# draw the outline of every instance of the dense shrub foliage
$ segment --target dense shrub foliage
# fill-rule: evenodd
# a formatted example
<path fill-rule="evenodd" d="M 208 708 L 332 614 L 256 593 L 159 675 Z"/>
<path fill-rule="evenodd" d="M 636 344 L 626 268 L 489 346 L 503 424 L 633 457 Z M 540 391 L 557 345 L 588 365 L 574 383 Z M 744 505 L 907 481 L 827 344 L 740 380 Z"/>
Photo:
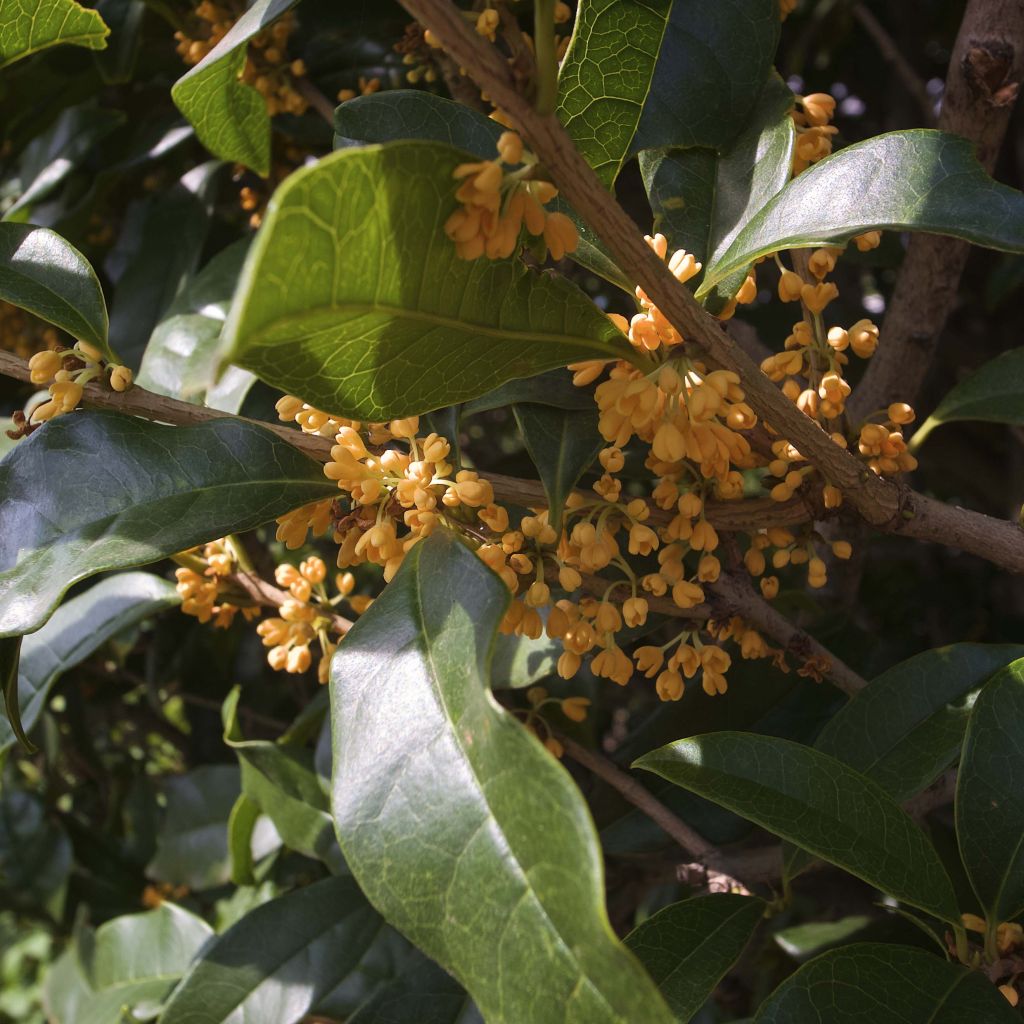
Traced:
<path fill-rule="evenodd" d="M 0 0 L 0 446 L 0 1022 L 215 1024 L 660 1024 L 700 1022 L 995 1024 L 1016 1020 L 1024 970 L 1024 536 L 1020 524 L 1024 378 L 1017 308 L 1024 282 L 1024 216 L 1013 115 L 1024 59 L 1024 9 L 1014 0 L 869 5 L 818 0 L 412 0 L 344 3 L 222 0 Z"/>

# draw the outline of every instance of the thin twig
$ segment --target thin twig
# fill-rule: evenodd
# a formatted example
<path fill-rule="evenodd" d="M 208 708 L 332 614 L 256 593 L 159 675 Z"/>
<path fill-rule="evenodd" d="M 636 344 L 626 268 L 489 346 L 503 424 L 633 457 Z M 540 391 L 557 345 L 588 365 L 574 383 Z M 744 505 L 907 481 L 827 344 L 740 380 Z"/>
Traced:
<path fill-rule="evenodd" d="M 889 62 L 909 93 L 915 100 L 919 107 L 926 126 L 933 127 L 936 122 L 934 103 L 927 91 L 923 82 L 909 63 L 898 45 L 871 11 L 859 0 L 851 5 L 851 13 L 871 37 L 885 60 Z"/>
<path fill-rule="evenodd" d="M 313 110 L 317 113 L 333 128 L 334 122 L 335 105 L 306 76 L 293 76 L 292 81 L 295 89 L 308 103 Z"/>

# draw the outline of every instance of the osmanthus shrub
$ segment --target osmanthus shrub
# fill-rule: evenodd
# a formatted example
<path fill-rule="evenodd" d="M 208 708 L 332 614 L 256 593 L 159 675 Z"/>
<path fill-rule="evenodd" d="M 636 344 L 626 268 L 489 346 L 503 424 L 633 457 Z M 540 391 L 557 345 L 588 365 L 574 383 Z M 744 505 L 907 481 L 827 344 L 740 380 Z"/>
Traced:
<path fill-rule="evenodd" d="M 0 926 L 49 932 L 40 1003 L 27 967 L 15 1020 L 86 1024 L 158 1019 L 163 1024 L 300 1023 L 668 1024 L 673 1021 L 996 1023 L 1015 1020 L 1024 953 L 1024 640 L 1009 574 L 1024 572 L 1024 532 L 956 501 L 1006 515 L 1007 496 L 960 492 L 976 453 L 921 443 L 944 421 L 1024 422 L 1024 349 L 1011 349 L 948 392 L 914 434 L 923 370 L 946 359 L 937 337 L 955 297 L 967 245 L 1024 254 L 1024 195 L 988 176 L 969 139 L 928 127 L 851 138 L 835 98 L 776 71 L 793 15 L 803 39 L 834 5 L 772 0 L 403 1 L 402 5 L 106 1 L 0 0 L 0 61 L 11 111 L 0 156 L 0 362 L 10 420 L 0 472 L 0 746 L 7 759 L 0 800 Z M 964 71 L 991 3 L 971 0 L 954 52 L 940 124 L 973 109 L 990 166 L 1015 97 L 1024 46 L 1024 12 L 1003 18 L 982 87 Z M 930 289 L 924 323 L 908 325 L 908 298 Z"/>

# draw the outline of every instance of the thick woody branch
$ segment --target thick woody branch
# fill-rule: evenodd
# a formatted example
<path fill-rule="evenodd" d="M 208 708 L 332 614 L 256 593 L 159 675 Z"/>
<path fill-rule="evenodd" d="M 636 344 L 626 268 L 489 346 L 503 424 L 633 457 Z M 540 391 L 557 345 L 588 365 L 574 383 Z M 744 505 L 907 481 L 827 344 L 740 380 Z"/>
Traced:
<path fill-rule="evenodd" d="M 788 439 L 831 482 L 843 491 L 847 502 L 869 524 L 889 532 L 900 532 L 945 543 L 932 503 L 896 483 L 878 478 L 854 454 L 835 445 L 822 429 L 792 405 L 724 331 L 721 324 L 704 311 L 644 241 L 635 224 L 604 187 L 555 116 L 540 116 L 517 90 L 501 55 L 470 28 L 451 0 L 401 0 L 408 11 L 429 28 L 491 98 L 521 130 L 566 199 L 608 247 L 626 275 L 639 284 L 683 336 L 701 346 L 715 363 L 739 374 L 748 401 L 759 417 Z M 965 550 L 1017 572 L 1024 572 L 1024 533 L 1010 525 L 974 514 L 960 513 L 972 519 L 956 543 Z M 1005 0 L 1006 4 L 1020 8 L 1019 0 Z M 1003 6 L 1002 0 L 988 0 L 994 5 Z"/>
<path fill-rule="evenodd" d="M 881 332 L 882 341 L 850 403 L 850 413 L 854 421 L 897 400 L 914 403 L 938 345 L 938 341 L 957 299 L 959 282 L 970 251 L 968 242 L 918 233 L 911 238 Z M 1003 142 L 1024 73 L 1024 5 L 1018 0 L 969 0 L 951 58 L 938 126 L 975 143 L 979 161 L 991 174 Z"/>
<path fill-rule="evenodd" d="M 881 526 L 900 514 L 899 491 L 895 486 L 874 476 L 856 456 L 834 444 L 823 430 L 788 401 L 748 355 L 733 342 L 720 323 L 708 314 L 648 246 L 638 228 L 606 189 L 574 145 L 555 115 L 541 116 L 518 91 L 502 56 L 467 25 L 458 8 L 449 0 L 402 0 L 404 7 L 433 32 L 494 102 L 517 125 L 565 198 L 606 245 L 627 277 L 637 282 L 684 337 L 701 347 L 715 364 L 740 375 L 747 400 L 758 416 L 787 438 L 840 489 L 868 522 Z"/>

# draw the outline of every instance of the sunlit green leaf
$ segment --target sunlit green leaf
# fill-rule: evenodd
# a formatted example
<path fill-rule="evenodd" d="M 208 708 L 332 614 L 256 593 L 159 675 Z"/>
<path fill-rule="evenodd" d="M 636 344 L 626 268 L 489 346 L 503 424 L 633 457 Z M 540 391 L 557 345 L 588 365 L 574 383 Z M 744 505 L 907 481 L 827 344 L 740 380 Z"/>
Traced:
<path fill-rule="evenodd" d="M 8 0 L 0 6 L 0 68 L 48 47 L 60 44 L 76 45 L 96 50 L 105 48 L 109 30 L 98 13 L 83 6 L 73 0 Z"/>
<path fill-rule="evenodd" d="M 746 224 L 730 245 L 705 272 L 697 297 L 707 294 L 717 282 L 763 256 L 780 250 L 840 243 L 869 230 L 919 231 L 947 235 L 999 250 L 1024 253 L 1024 194 L 992 180 L 978 162 L 970 142 L 938 131 L 922 129 L 887 133 L 841 150 L 800 174 Z"/>
<path fill-rule="evenodd" d="M 494 635 L 509 598 L 498 578 L 455 538 L 439 531 L 411 550 L 395 579 L 346 637 L 332 664 L 333 804 L 337 830 L 348 864 L 370 900 L 390 922 L 458 978 L 493 1024 L 577 1021 L 664 1024 L 673 1019 L 648 978 L 611 933 L 604 910 L 600 851 L 586 805 L 571 778 L 511 716 L 497 708 L 485 684 Z"/>
<path fill-rule="evenodd" d="M 264 98 L 257 90 L 239 80 L 245 67 L 248 41 L 295 4 L 295 0 L 257 0 L 234 24 L 225 36 L 204 59 L 176 82 L 171 91 L 174 102 L 195 128 L 197 136 L 210 152 L 223 159 L 244 164 L 265 177 L 270 171 L 270 122 Z"/>
<path fill-rule="evenodd" d="M 481 160 L 495 160 L 497 139 L 506 128 L 493 119 L 460 103 L 419 90 L 389 90 L 355 98 L 339 105 L 335 112 L 335 148 L 415 139 L 445 143 L 471 154 Z M 579 235 L 578 247 L 569 257 L 629 293 L 633 288 L 596 235 L 559 196 L 549 207 L 570 215 L 576 225 Z"/>
<path fill-rule="evenodd" d="M 292 175 L 276 193 L 249 256 L 225 330 L 224 360 L 250 369 L 267 382 L 334 413 L 373 421 L 434 410 L 473 398 L 505 382 L 586 358 L 638 358 L 616 327 L 582 293 L 564 279 L 536 273 L 515 259 L 462 261 L 443 231 L 444 220 L 456 206 L 451 173 L 461 158 L 458 152 L 436 143 L 404 142 L 362 149 L 342 150 Z"/>

